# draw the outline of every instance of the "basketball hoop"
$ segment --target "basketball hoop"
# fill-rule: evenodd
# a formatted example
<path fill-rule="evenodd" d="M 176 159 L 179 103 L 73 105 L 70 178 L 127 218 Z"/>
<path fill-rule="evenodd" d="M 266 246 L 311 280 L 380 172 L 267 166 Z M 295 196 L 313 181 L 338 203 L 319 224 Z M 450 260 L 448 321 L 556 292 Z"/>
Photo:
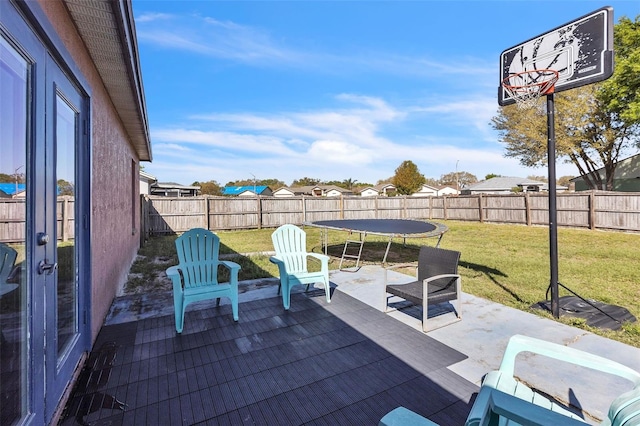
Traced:
<path fill-rule="evenodd" d="M 531 108 L 536 106 L 540 97 L 554 93 L 555 85 L 559 77 L 559 72 L 551 69 L 543 69 L 539 70 L 533 70 L 525 71 L 513 74 L 503 80 L 502 85 L 511 98 L 515 100 L 519 108 L 524 109 Z"/>

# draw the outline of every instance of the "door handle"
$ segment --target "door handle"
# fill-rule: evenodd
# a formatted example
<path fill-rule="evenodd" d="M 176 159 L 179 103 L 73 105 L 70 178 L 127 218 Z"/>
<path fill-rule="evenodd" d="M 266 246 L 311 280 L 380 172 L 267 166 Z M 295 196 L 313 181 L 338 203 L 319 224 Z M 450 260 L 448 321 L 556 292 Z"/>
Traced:
<path fill-rule="evenodd" d="M 38 264 L 37 272 L 41 275 L 45 273 L 46 271 L 47 275 L 49 275 L 53 273 L 58 267 L 58 266 L 57 262 L 52 264 L 48 263 L 48 260 L 44 259 L 46 260 L 41 260 Z"/>

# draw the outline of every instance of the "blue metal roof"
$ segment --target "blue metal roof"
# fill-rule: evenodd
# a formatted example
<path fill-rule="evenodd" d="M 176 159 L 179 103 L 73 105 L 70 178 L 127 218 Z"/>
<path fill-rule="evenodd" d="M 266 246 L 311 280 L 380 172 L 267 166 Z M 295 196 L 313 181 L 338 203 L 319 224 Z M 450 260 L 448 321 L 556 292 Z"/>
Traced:
<path fill-rule="evenodd" d="M 251 185 L 247 185 L 245 186 L 230 186 L 224 187 L 223 191 L 223 195 L 238 195 L 243 192 L 250 191 L 255 193 L 260 194 L 268 188 L 264 185 L 255 186 Z"/>
<path fill-rule="evenodd" d="M 23 191 L 25 191 L 26 187 L 26 184 L 22 183 L 18 183 L 16 187 L 16 183 L 0 183 L 0 191 L 1 191 L 8 195 L 14 195 Z M 17 192 L 16 190 L 17 187 Z"/>

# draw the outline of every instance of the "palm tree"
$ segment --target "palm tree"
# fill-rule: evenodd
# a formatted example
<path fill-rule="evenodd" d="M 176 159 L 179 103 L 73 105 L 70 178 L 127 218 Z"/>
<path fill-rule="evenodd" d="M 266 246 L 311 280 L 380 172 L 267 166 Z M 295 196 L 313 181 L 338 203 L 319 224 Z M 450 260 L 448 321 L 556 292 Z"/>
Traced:
<path fill-rule="evenodd" d="M 345 179 L 343 182 L 343 184 L 347 189 L 352 190 L 354 185 L 358 182 L 356 179 L 348 178 L 350 179 Z"/>

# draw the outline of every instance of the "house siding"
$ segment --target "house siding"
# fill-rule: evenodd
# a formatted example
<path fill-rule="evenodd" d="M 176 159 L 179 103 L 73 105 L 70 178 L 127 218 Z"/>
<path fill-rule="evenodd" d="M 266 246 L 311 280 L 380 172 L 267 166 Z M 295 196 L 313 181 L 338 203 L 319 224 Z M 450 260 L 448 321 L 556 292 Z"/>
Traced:
<path fill-rule="evenodd" d="M 109 96 L 100 76 L 63 3 L 55 1 L 39 0 L 40 6 L 72 57 L 75 63 L 90 87 L 92 164 L 91 225 L 92 268 L 91 291 L 91 340 L 95 341 L 114 297 L 126 281 L 128 271 L 139 249 L 139 237 L 137 233 L 139 229 L 140 206 L 133 194 L 139 194 L 139 179 L 131 179 L 131 172 L 139 173 L 139 160 L 130 142 L 129 138 Z M 132 159 L 136 169 L 132 172 Z M 132 230 L 132 219 L 136 229 Z"/>

